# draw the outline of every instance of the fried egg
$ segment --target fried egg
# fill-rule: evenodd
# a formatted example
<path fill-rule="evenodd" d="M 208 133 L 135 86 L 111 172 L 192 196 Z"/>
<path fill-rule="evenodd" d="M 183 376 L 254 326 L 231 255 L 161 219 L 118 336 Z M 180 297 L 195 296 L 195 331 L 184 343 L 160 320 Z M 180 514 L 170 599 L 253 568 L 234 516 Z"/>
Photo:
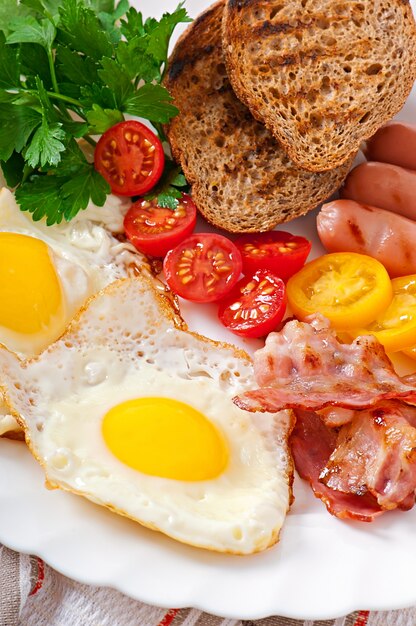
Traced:
<path fill-rule="evenodd" d="M 39 353 L 59 337 L 75 314 L 89 297 L 116 279 L 127 276 L 129 266 L 144 264 L 144 257 L 132 253 L 130 246 L 115 239 L 103 225 L 92 222 L 88 217 L 88 211 L 73 222 L 49 227 L 42 221 L 34 223 L 29 214 L 20 211 L 12 193 L 4 187 L 0 192 L 0 344 L 21 355 L 31 356 Z M 0 434 L 10 429 L 10 417 L 0 414 Z M 117 207 L 113 206 L 112 214 L 121 214 Z M 109 220 L 108 209 L 102 213 Z M 92 206 L 90 214 L 95 212 Z"/>
<path fill-rule="evenodd" d="M 116 281 L 91 300 L 63 337 L 36 358 L 23 362 L 6 349 L 0 350 L 0 370 L 6 401 L 24 429 L 29 447 L 44 469 L 49 485 L 80 494 L 101 505 L 188 544 L 222 552 L 248 554 L 265 549 L 277 541 L 291 498 L 292 470 L 287 440 L 292 424 L 291 413 L 251 414 L 238 409 L 231 400 L 235 395 L 253 386 L 252 364 L 248 355 L 227 344 L 219 344 L 187 331 L 170 306 L 146 276 Z"/>
<path fill-rule="evenodd" d="M 88 297 L 118 278 L 127 276 L 126 260 L 123 256 L 126 247 L 111 236 L 105 228 L 84 218 L 74 222 L 49 227 L 43 222 L 34 222 L 28 214 L 20 211 L 11 192 L 4 187 L 0 193 L 0 342 L 10 349 L 26 356 L 37 354 L 59 337 L 72 317 Z"/>

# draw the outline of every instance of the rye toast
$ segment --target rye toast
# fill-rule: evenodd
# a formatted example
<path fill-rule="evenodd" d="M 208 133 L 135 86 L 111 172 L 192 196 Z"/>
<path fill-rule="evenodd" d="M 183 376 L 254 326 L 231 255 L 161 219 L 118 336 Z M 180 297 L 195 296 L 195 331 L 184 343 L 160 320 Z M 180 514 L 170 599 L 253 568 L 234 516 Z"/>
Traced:
<path fill-rule="evenodd" d="M 188 180 L 192 185 L 192 195 L 197 206 L 206 219 L 217 227 L 233 232 L 249 232 L 270 230 L 276 225 L 299 216 L 316 207 L 336 190 L 348 172 L 350 162 L 331 172 L 313 173 L 301 170 L 291 163 L 284 150 L 267 129 L 253 118 L 249 111 L 235 96 L 227 76 L 222 50 L 221 27 L 224 4 L 221 0 L 199 16 L 188 28 L 178 42 L 170 58 L 165 84 L 181 113 L 171 121 L 166 130 L 175 160 L 180 163 Z"/>
<path fill-rule="evenodd" d="M 416 29 L 409 0 L 269 0 L 227 0 L 224 13 L 223 43 L 228 73 L 235 92 L 257 119 L 264 123 L 285 148 L 293 161 L 300 167 L 314 171 L 336 168 L 358 150 L 361 142 L 372 135 L 402 108 L 416 77 Z"/>

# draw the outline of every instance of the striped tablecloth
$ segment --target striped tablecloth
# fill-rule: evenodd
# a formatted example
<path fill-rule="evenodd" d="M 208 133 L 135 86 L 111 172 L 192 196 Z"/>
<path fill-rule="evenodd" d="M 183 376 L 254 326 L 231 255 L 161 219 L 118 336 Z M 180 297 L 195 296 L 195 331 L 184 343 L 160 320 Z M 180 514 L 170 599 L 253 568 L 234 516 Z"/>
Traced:
<path fill-rule="evenodd" d="M 277 616 L 254 621 L 245 621 L 219 618 L 191 608 L 167 610 L 149 606 L 131 599 L 116 591 L 79 584 L 58 573 L 44 563 L 41 559 L 17 553 L 5 547 L 0 546 L 0 626 L 416 626 L 416 608 L 398 611 L 384 612 L 370 612 L 362 610 L 340 618 L 321 621 L 300 621 Z M 321 601 L 325 602 L 325 597 L 323 592 Z"/>

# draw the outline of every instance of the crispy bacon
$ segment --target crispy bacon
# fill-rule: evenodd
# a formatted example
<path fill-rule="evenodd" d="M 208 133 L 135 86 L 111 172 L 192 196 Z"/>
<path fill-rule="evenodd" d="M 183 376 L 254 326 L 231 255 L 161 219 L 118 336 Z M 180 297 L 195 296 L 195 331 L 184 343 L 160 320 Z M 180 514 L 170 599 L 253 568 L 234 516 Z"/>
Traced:
<path fill-rule="evenodd" d="M 349 409 L 340 407 L 336 407 L 328 406 L 329 407 L 316 411 L 325 425 L 331 428 L 338 428 L 346 424 L 351 422 L 355 415 L 354 409 Z"/>
<path fill-rule="evenodd" d="M 321 482 L 319 476 L 335 449 L 337 441 L 337 431 L 327 428 L 316 413 L 302 410 L 295 410 L 297 421 L 290 439 L 290 443 L 296 468 L 301 477 L 308 481 L 311 485 L 316 497 L 320 498 L 325 504 L 330 513 L 340 518 L 370 522 L 383 512 L 375 497 L 368 493 L 361 495 L 343 493 L 330 488 Z"/>
<path fill-rule="evenodd" d="M 416 429 L 412 424 L 416 424 L 416 409 L 397 401 L 379 403 L 376 407 L 363 411 L 358 411 L 350 424 L 341 428 L 333 451 L 319 478 L 327 487 L 348 494 L 364 495 L 370 493 L 376 498 L 380 507 L 387 510 L 397 508 L 403 504 L 405 509 L 414 503 L 414 495 L 416 488 Z"/>
<path fill-rule="evenodd" d="M 342 344 L 320 315 L 308 322 L 288 321 L 280 332 L 270 334 L 263 349 L 257 351 L 254 358 L 254 366 L 256 381 L 260 388 L 237 397 L 233 400 L 239 407 L 253 412 L 258 411 L 276 412 L 286 408 L 295 408 L 307 410 L 318 410 L 330 406 L 358 409 L 369 408 L 384 400 L 399 399 L 412 404 L 416 402 L 416 382 L 414 378 L 403 380 L 397 375 L 382 346 L 374 336 L 361 336 L 350 344 Z"/>

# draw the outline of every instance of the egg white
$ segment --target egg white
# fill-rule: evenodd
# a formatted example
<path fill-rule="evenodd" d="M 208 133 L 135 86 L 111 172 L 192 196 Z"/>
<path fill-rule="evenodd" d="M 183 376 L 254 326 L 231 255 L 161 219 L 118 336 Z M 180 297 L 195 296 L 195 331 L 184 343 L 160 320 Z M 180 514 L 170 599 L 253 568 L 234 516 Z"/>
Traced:
<path fill-rule="evenodd" d="M 79 494 L 183 542 L 219 551 L 247 554 L 262 550 L 276 542 L 290 503 L 292 470 L 286 441 L 292 423 L 290 411 L 269 415 L 253 416 L 238 409 L 232 402 L 232 397 L 253 386 L 251 361 L 247 356 L 224 344 L 220 345 L 177 328 L 170 310 L 146 278 L 135 278 L 115 283 L 93 299 L 66 335 L 38 357 L 23 363 L 6 350 L 0 351 L 0 369 L 8 403 L 23 425 L 31 449 L 44 468 L 49 483 Z M 110 408 L 129 399 L 153 395 L 169 397 L 187 403 L 203 413 L 224 434 L 229 450 L 229 462 L 223 473 L 215 479 L 195 482 L 179 481 L 148 476 L 130 468 L 117 459 L 106 446 L 101 431 L 103 417 Z"/>

